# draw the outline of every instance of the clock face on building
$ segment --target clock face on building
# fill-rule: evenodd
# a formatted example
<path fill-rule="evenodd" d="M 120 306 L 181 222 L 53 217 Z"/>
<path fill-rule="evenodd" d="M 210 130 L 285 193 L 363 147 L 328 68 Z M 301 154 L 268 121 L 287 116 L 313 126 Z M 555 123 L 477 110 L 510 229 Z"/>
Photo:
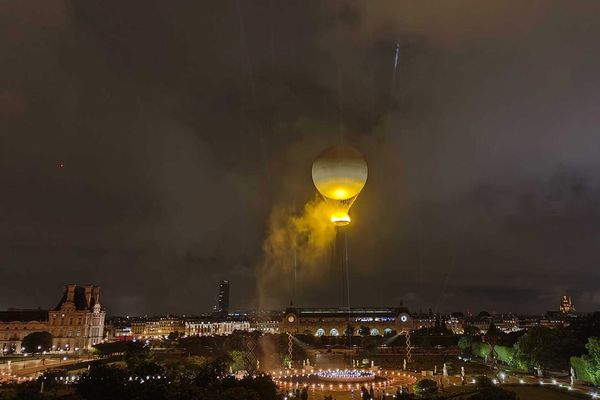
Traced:
<path fill-rule="evenodd" d="M 401 315 L 400 317 L 400 321 L 403 322 L 407 322 L 408 320 L 408 316 L 406 315 Z"/>
<path fill-rule="evenodd" d="M 287 319 L 289 321 L 287 322 L 293 323 L 295 321 L 295 317 L 293 315 L 289 315 Z"/>

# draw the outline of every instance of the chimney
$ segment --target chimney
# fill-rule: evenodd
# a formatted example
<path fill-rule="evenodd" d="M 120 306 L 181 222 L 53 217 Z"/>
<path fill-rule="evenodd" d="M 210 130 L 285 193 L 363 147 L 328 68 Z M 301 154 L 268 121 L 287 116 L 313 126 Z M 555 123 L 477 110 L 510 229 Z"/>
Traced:
<path fill-rule="evenodd" d="M 71 303 L 74 302 L 74 297 L 76 284 L 70 284 L 66 286 L 67 292 L 67 297 L 66 301 Z"/>
<path fill-rule="evenodd" d="M 94 305 L 99 304 L 99 290 L 100 290 L 99 286 L 93 286 L 92 289 L 93 301 Z"/>
<path fill-rule="evenodd" d="M 90 285 L 86 285 L 85 288 L 85 292 L 86 306 L 89 307 L 91 306 L 92 286 Z"/>

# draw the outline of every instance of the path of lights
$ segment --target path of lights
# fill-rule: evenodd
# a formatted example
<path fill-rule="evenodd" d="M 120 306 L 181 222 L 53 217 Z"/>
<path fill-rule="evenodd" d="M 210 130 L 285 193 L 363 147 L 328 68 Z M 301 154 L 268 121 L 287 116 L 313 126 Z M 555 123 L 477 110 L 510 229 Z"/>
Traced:
<path fill-rule="evenodd" d="M 401 385 L 405 386 L 409 386 L 416 383 L 417 379 L 403 371 L 398 371 L 384 370 L 376 373 L 366 370 L 358 370 L 358 372 L 366 372 L 373 375 L 372 380 L 354 381 L 326 381 L 321 378 L 322 375 L 342 371 L 340 370 L 324 370 L 320 369 L 314 372 L 303 370 L 286 370 L 272 371 L 271 376 L 276 383 L 281 389 L 288 390 L 293 390 L 305 387 L 312 391 L 349 391 L 358 390 L 362 387 L 383 389 L 387 387 L 393 387 Z"/>
<path fill-rule="evenodd" d="M 375 379 L 375 375 L 373 372 L 364 370 L 347 370 L 349 369 L 342 370 L 336 369 L 338 370 L 330 370 L 318 372 L 316 375 L 321 380 L 329 382 L 339 382 L 343 383 L 350 382 L 362 382 L 371 381 Z"/>

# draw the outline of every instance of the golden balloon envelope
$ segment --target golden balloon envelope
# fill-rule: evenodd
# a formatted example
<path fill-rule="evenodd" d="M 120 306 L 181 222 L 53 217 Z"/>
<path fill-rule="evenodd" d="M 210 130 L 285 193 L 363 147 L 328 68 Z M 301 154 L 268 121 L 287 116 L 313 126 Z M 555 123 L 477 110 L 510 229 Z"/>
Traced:
<path fill-rule="evenodd" d="M 363 156 L 358 150 L 346 145 L 342 145 L 329 148 L 323 151 L 312 164 L 312 179 L 317 189 L 321 194 L 332 206 L 331 221 L 338 226 L 348 225 L 351 221 L 348 211 L 366 183 L 368 172 L 367 164 Z"/>

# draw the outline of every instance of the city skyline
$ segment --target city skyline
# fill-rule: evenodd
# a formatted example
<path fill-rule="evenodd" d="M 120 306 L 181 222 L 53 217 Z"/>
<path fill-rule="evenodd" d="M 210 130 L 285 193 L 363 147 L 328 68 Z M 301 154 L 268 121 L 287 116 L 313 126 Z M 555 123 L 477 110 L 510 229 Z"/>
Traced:
<path fill-rule="evenodd" d="M 311 179 L 311 165 L 323 149 L 345 142 L 361 152 L 369 167 L 368 181 L 351 211 L 352 224 L 347 237 L 351 305 L 406 305 L 412 309 L 495 311 L 544 312 L 567 292 L 580 311 L 600 310 L 597 238 L 600 232 L 599 75 L 597 4 L 585 3 L 456 2 L 432 5 L 398 1 L 372 3 L 359 1 L 264 3 L 223 1 L 207 4 L 183 3 L 146 6 L 144 2 L 75 2 L 42 2 L 36 7 L 0 5 L 7 22 L 0 44 L 7 57 L 0 72 L 11 79 L 0 88 L 0 309 L 48 307 L 65 282 L 90 282 L 103 288 L 103 304 L 111 315 L 185 313 L 213 309 L 218 281 L 231 281 L 230 308 L 284 308 L 290 301 L 303 306 L 344 305 L 344 278 L 331 260 L 332 240 L 314 258 L 306 239 L 312 231 L 301 224 L 321 199 Z M 281 232 L 297 240 L 297 251 L 269 252 Z"/>
<path fill-rule="evenodd" d="M 205 317 L 220 319 L 238 315 L 238 313 L 273 312 L 282 312 L 291 307 L 325 309 L 336 309 L 343 310 L 348 308 L 344 305 L 328 305 L 324 304 L 308 305 L 290 303 L 269 309 L 262 309 L 254 307 L 229 307 L 230 281 L 224 280 L 218 282 L 214 295 L 214 302 L 206 308 L 194 310 L 190 312 L 175 312 L 171 310 L 152 311 L 145 313 L 113 313 L 103 307 L 109 317 L 154 318 L 167 316 L 190 317 Z M 411 314 L 420 315 L 430 314 L 437 315 L 449 315 L 462 312 L 465 316 L 477 316 L 483 313 L 488 313 L 492 315 L 501 315 L 544 316 L 556 313 L 566 313 L 574 312 L 581 315 L 591 314 L 599 310 L 577 310 L 569 294 L 564 294 L 551 305 L 545 309 L 532 312 L 520 312 L 513 310 L 479 309 L 475 307 L 464 309 L 437 309 L 401 303 L 397 304 L 353 304 L 350 309 L 375 308 L 381 307 L 406 308 Z M 1 309 L 11 312 L 28 311 L 43 311 L 52 310 L 54 306 L 50 305 L 39 305 L 32 307 L 15 305 Z M 75 286 L 75 284 L 67 284 L 65 288 Z M 103 304 L 107 302 L 107 299 L 103 299 Z"/>

